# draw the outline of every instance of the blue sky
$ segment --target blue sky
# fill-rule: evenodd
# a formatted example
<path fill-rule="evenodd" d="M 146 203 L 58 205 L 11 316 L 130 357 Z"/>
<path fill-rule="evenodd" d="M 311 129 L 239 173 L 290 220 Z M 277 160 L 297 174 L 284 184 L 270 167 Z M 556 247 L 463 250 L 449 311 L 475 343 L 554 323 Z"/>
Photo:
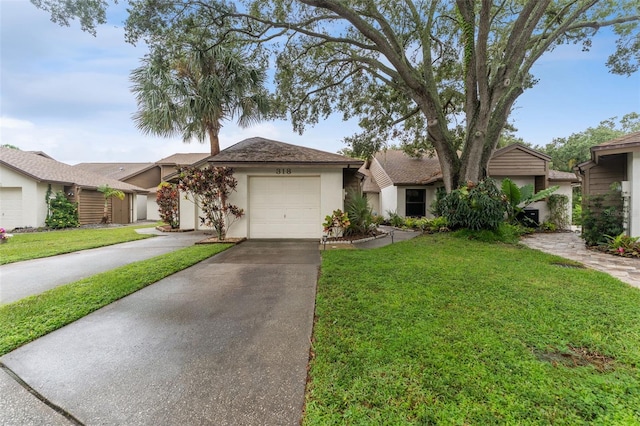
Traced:
<path fill-rule="evenodd" d="M 97 38 L 81 31 L 78 26 L 61 27 L 49 21 L 48 14 L 35 8 L 28 0 L 0 0 L 0 143 L 15 145 L 22 149 L 43 151 L 57 160 L 70 164 L 81 162 L 151 162 L 177 152 L 208 152 L 209 145 L 196 142 L 184 144 L 180 138 L 170 139 L 144 136 L 134 126 L 130 115 L 137 109 L 130 90 L 129 71 L 139 65 L 139 59 L 145 52 L 144 47 L 135 47 L 125 43 L 122 29 L 112 24 L 99 27 Z M 518 130 L 517 135 L 535 145 L 545 145 L 557 137 L 564 137 L 597 125 L 600 121 L 632 112 L 640 112 L 640 73 L 627 78 L 610 74 L 605 66 L 606 58 L 614 49 L 614 37 L 604 34 L 595 39 L 591 52 L 582 52 L 580 45 L 562 46 L 540 59 L 533 72 L 540 82 L 520 97 L 511 118 Z M 293 132 L 287 122 L 266 122 L 243 130 L 230 123 L 225 123 L 220 136 L 222 149 L 248 137 L 259 136 L 333 152 L 343 148 L 342 139 L 358 131 L 356 122 L 342 122 L 338 116 L 309 129 L 301 136 Z"/>

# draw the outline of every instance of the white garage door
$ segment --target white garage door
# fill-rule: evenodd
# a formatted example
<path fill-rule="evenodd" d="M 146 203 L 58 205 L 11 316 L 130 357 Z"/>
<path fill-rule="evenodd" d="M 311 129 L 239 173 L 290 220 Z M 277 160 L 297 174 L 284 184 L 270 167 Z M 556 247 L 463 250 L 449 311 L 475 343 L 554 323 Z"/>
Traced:
<path fill-rule="evenodd" d="M 22 188 L 17 187 L 15 188 L 0 188 L 0 226 L 7 230 L 11 230 L 17 227 L 22 227 L 26 225 L 22 221 Z"/>
<path fill-rule="evenodd" d="M 247 213 L 249 217 L 249 238 L 319 238 L 322 230 L 320 211 L 320 177 L 249 177 L 249 207 Z"/>

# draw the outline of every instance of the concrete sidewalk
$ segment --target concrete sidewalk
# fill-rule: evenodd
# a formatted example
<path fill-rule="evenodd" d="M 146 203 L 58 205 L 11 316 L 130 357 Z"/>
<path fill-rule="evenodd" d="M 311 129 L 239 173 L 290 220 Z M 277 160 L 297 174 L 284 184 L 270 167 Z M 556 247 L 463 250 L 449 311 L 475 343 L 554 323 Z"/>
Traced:
<path fill-rule="evenodd" d="M 248 241 L 152 285 L 14 351 L 0 359 L 5 369 L 0 370 L 0 424 L 73 424 L 74 417 L 80 424 L 121 425 L 204 425 L 256 425 L 260 424 L 297 425 L 301 419 L 313 317 L 315 292 L 320 257 L 316 242 Z M 20 378 L 50 405 L 41 402 L 9 376 L 9 371 Z M 59 407 L 71 420 L 55 412 L 50 406 Z"/>
<path fill-rule="evenodd" d="M 6 304 L 34 294 L 38 294 L 57 286 L 69 283 L 98 273 L 104 272 L 134 262 L 147 259 L 192 245 L 196 242 L 208 237 L 203 231 L 164 233 L 152 228 L 143 228 L 135 231 L 144 234 L 154 234 L 156 237 L 51 257 L 19 262 L 0 266 L 0 304 Z"/>

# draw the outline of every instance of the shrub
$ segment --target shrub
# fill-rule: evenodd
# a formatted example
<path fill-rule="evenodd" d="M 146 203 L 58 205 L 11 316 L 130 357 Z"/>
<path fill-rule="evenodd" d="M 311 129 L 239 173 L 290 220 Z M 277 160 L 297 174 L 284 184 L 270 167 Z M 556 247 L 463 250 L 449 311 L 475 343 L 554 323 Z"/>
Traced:
<path fill-rule="evenodd" d="M 546 232 L 553 232 L 557 231 L 558 228 L 555 223 L 549 222 L 550 221 L 546 221 L 542 223 L 541 223 L 539 227 L 540 230 Z"/>
<path fill-rule="evenodd" d="M 605 194 L 588 196 L 583 197 L 582 216 L 582 237 L 588 246 L 603 245 L 607 245 L 607 240 L 606 236 L 618 235 L 623 233 L 622 197 L 619 191 L 613 189 Z"/>
<path fill-rule="evenodd" d="M 430 213 L 437 217 L 443 216 L 442 200 L 446 195 L 446 189 L 443 187 L 437 187 L 435 196 L 436 194 L 435 200 L 431 204 L 429 209 Z"/>
<path fill-rule="evenodd" d="M 64 192 L 60 191 L 55 194 L 55 197 L 51 198 L 51 193 L 50 188 L 47 194 L 48 214 L 45 222 L 48 227 L 54 229 L 60 229 L 74 227 L 79 227 L 79 222 L 78 209 L 77 204 L 69 201 Z"/>
<path fill-rule="evenodd" d="M 449 225 L 447 219 L 444 217 L 437 217 L 435 218 L 430 220 L 429 223 L 429 232 L 435 233 L 436 232 L 448 232 L 449 230 Z"/>
<path fill-rule="evenodd" d="M 488 178 L 475 184 L 470 182 L 467 185 L 455 190 L 443 197 L 441 204 L 443 215 L 446 219 L 450 227 L 454 229 L 461 228 L 467 228 L 473 230 L 480 230 L 482 229 L 493 230 L 497 229 L 500 224 L 504 222 L 504 218 L 506 206 L 501 193 L 492 179 Z"/>
<path fill-rule="evenodd" d="M 385 221 L 383 216 L 374 214 L 373 216 L 372 214 L 372 223 L 376 225 L 377 226 L 382 225 L 384 222 Z"/>
<path fill-rule="evenodd" d="M 370 229 L 372 222 L 372 210 L 365 195 L 357 191 L 350 191 L 346 203 L 346 212 L 349 218 L 350 224 L 346 230 L 346 234 L 365 234 L 370 231 Z"/>
<path fill-rule="evenodd" d="M 629 257 L 640 257 L 640 246 L 639 237 L 632 237 L 622 233 L 614 237 L 612 236 L 604 236 L 607 240 L 607 251 L 617 255 Z"/>
<path fill-rule="evenodd" d="M 350 226 L 350 222 L 348 214 L 339 209 L 332 211 L 332 215 L 327 215 L 323 224 L 324 232 L 331 236 L 337 237 L 342 236 L 345 230 Z"/>
<path fill-rule="evenodd" d="M 407 228 L 413 229 L 417 228 L 417 224 L 419 220 L 419 218 L 413 217 L 408 217 L 404 218 L 404 227 Z"/>
<path fill-rule="evenodd" d="M 158 187 L 157 192 L 156 201 L 159 207 L 159 214 L 161 219 L 166 223 L 170 225 L 172 229 L 179 228 L 179 194 L 176 186 L 166 182 L 162 182 Z"/>
<path fill-rule="evenodd" d="M 244 210 L 232 204 L 228 200 L 232 192 L 236 190 L 237 181 L 233 175 L 233 169 L 228 167 L 180 167 L 178 171 L 179 178 L 178 189 L 191 196 L 191 201 L 197 204 L 204 215 L 200 217 L 201 224 L 209 227 L 213 227 L 219 240 L 225 240 L 227 231 L 234 222 L 244 216 Z"/>
<path fill-rule="evenodd" d="M 558 194 L 553 194 L 548 197 L 547 204 L 549 208 L 549 214 L 548 223 L 554 225 L 556 229 L 568 229 L 570 224 L 567 211 L 569 202 L 569 196 Z"/>
<path fill-rule="evenodd" d="M 405 224 L 405 219 L 400 216 L 394 211 L 386 211 L 389 216 L 389 222 L 391 226 L 397 227 L 399 228 L 404 226 Z"/>

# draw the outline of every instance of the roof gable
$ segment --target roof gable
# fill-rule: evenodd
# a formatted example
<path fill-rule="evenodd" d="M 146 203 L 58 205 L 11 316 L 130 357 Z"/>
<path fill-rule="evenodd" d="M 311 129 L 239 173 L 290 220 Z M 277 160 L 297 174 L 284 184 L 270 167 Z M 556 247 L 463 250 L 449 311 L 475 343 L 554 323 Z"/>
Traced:
<path fill-rule="evenodd" d="M 236 165 L 249 164 L 253 165 L 266 163 L 281 164 L 285 163 L 294 164 L 337 165 L 345 165 L 343 166 L 355 165 L 360 166 L 363 162 L 360 160 L 336 154 L 300 146 L 258 137 L 254 137 L 239 142 L 223 150 L 219 153 L 209 159 L 209 163 L 216 165 L 228 164 L 229 165 Z"/>
<path fill-rule="evenodd" d="M 96 188 L 102 185 L 108 185 L 113 188 L 126 192 L 147 192 L 144 189 L 101 175 L 90 172 L 32 153 L 9 148 L 0 147 L 0 163 L 22 174 L 40 182 L 46 182 L 57 183 L 65 185 L 76 185 L 86 188 Z"/>
<path fill-rule="evenodd" d="M 510 152 L 514 150 L 518 150 L 538 158 L 545 161 L 551 161 L 551 157 L 539 151 L 530 148 L 526 146 L 519 143 L 515 143 L 494 151 L 492 155 L 491 160 L 495 159 Z"/>

